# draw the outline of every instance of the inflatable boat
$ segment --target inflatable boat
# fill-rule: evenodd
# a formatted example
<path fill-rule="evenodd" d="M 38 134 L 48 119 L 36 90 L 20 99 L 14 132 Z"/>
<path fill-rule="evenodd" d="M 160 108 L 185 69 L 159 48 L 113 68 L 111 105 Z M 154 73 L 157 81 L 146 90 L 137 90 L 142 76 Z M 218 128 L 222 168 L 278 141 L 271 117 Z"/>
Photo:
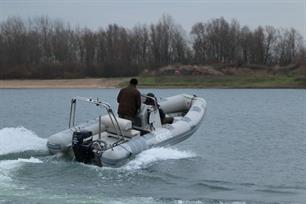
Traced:
<path fill-rule="evenodd" d="M 152 105 L 142 104 L 137 116 L 134 121 L 120 118 L 115 114 L 109 104 L 101 100 L 82 97 L 76 97 L 71 100 L 69 126 L 69 128 L 50 136 L 47 142 L 48 151 L 52 154 L 63 153 L 73 156 L 76 161 L 99 166 L 108 166 L 117 167 L 122 165 L 139 153 L 150 148 L 173 145 L 178 143 L 190 137 L 199 127 L 206 113 L 207 103 L 203 98 L 193 95 L 182 94 L 165 98 L 157 105 L 156 98 L 150 98 L 156 102 Z M 87 122 L 75 125 L 76 111 L 76 104 L 80 101 L 87 102 L 105 110 L 95 119 Z M 162 109 L 167 118 L 173 119 L 171 120 L 161 121 L 159 109 Z"/>

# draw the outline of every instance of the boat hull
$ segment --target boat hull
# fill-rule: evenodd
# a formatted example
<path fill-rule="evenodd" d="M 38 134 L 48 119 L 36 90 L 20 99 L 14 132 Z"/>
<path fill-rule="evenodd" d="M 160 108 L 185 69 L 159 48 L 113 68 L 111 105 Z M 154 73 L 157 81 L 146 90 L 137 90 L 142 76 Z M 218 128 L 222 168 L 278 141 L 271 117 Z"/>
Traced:
<path fill-rule="evenodd" d="M 119 166 L 125 163 L 131 158 L 143 151 L 154 147 L 158 147 L 169 146 L 174 145 L 183 141 L 190 137 L 199 127 L 205 115 L 206 111 L 206 101 L 201 98 L 196 98 L 191 105 L 190 110 L 184 117 L 172 124 L 142 136 L 135 137 L 126 143 L 120 145 L 106 151 L 102 154 L 101 159 L 103 165 L 108 166 Z"/>
<path fill-rule="evenodd" d="M 186 95 L 182 94 L 182 95 L 173 96 L 165 99 L 160 105 L 166 113 L 179 111 L 185 108 L 187 113 L 182 117 L 177 117 L 172 124 L 167 124 L 148 133 L 140 136 L 140 135 L 133 137 L 126 142 L 117 145 L 104 151 L 101 155 L 100 159 L 103 166 L 110 166 L 117 167 L 122 165 L 141 152 L 150 148 L 174 145 L 183 141 L 190 137 L 199 127 L 205 115 L 207 108 L 207 103 L 203 98 Z M 72 135 L 76 128 L 71 128 L 49 137 L 47 145 L 50 153 L 55 154 L 59 152 L 71 152 L 71 143 Z M 89 122 L 81 124 L 78 128 L 94 132 L 92 134 L 97 134 L 99 130 L 99 120 L 94 120 Z M 176 107 L 175 104 L 179 104 Z"/>

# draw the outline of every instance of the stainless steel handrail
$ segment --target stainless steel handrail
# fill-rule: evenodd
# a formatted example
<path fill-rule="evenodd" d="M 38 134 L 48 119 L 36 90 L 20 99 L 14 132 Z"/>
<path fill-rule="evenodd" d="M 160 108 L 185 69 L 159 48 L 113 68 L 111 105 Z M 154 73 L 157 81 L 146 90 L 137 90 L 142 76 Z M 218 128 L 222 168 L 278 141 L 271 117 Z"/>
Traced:
<path fill-rule="evenodd" d="M 141 94 L 142 97 L 152 99 L 154 102 L 154 106 L 153 106 L 156 111 L 158 108 L 158 106 L 157 99 L 154 97 L 149 96 Z"/>
<path fill-rule="evenodd" d="M 71 101 L 70 113 L 69 124 L 69 128 L 74 127 L 75 125 L 76 101 L 78 100 L 94 104 L 99 107 L 101 107 L 105 108 L 110 118 L 111 122 L 114 127 L 116 131 L 117 135 L 123 137 L 120 139 L 124 139 L 124 135 L 122 130 L 116 117 L 112 109 L 111 108 L 110 104 L 109 104 L 105 102 L 97 100 L 99 99 L 95 99 L 83 97 L 76 96 L 78 97 L 74 97 Z M 101 122 L 99 119 L 99 123 Z M 99 126 L 101 125 L 100 123 Z M 116 123 L 116 125 L 114 124 Z M 115 126 L 117 125 L 117 127 Z M 115 120 L 115 123 L 114 122 Z"/>

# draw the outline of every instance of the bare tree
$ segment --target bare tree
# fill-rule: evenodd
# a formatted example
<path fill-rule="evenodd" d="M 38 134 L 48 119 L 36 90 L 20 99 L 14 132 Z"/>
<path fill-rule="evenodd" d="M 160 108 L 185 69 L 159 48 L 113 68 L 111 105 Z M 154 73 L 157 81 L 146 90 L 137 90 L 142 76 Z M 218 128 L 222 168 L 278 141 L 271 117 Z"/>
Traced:
<path fill-rule="evenodd" d="M 45 16 L 27 20 L 15 17 L 10 18 L 0 23 L 0 66 L 1 78 L 48 78 L 96 76 L 121 76 L 136 75 L 142 70 L 149 68 L 156 69 L 162 66 L 173 64 L 212 64 L 216 63 L 231 64 L 285 65 L 305 62 L 305 44 L 301 35 L 294 29 L 277 29 L 272 26 L 259 27 L 253 30 L 246 26 L 240 27 L 238 20 L 227 21 L 222 17 L 194 24 L 189 37 L 180 25 L 175 23 L 174 19 L 168 15 L 163 15 L 157 23 L 149 26 L 143 25 L 137 25 L 132 30 L 113 24 L 107 26 L 96 31 L 86 28 L 77 27 L 73 28 L 67 23 L 60 20 L 53 20 Z"/>
<path fill-rule="evenodd" d="M 265 44 L 264 55 L 264 59 L 263 64 L 271 64 L 269 65 L 276 63 L 273 60 L 273 47 L 274 47 L 277 40 L 277 31 L 274 27 L 270 26 L 266 26 L 264 31 L 265 39 L 264 46 Z"/>
<path fill-rule="evenodd" d="M 157 67 L 170 64 L 177 63 L 184 63 L 189 53 L 186 37 L 184 37 L 184 30 L 178 25 L 174 21 L 171 16 L 167 15 L 163 15 L 163 16 L 157 24 L 157 25 L 152 24 L 150 28 L 150 53 L 152 54 L 151 63 L 153 67 Z"/>
<path fill-rule="evenodd" d="M 251 62 L 250 61 L 252 49 L 250 45 L 252 44 L 252 34 L 249 28 L 250 27 L 245 26 L 241 29 L 240 34 L 240 43 L 238 43 L 238 45 L 240 48 L 240 60 L 243 64 L 247 64 Z"/>
<path fill-rule="evenodd" d="M 192 40 L 193 56 L 194 60 L 193 58 L 194 63 L 199 64 L 205 64 L 208 56 L 207 55 L 208 46 L 207 45 L 207 35 L 206 31 L 205 24 L 201 23 L 197 23 L 192 27 L 191 34 Z"/>
<path fill-rule="evenodd" d="M 135 27 L 134 28 L 131 34 L 131 49 L 133 57 L 133 64 L 134 64 L 141 67 L 145 67 L 148 65 L 149 61 L 149 45 L 150 47 L 149 40 L 149 29 L 144 24 L 143 26 L 139 25 Z"/>

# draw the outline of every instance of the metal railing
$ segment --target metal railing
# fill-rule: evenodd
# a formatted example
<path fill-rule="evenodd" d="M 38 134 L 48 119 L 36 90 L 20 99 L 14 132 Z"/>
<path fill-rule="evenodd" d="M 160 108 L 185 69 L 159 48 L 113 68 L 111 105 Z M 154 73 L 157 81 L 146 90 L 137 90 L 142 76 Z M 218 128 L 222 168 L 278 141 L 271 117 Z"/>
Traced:
<path fill-rule="evenodd" d="M 69 128 L 73 127 L 75 126 L 76 112 L 76 105 L 77 101 L 82 101 L 94 104 L 98 107 L 105 108 L 105 109 L 107 112 L 113 126 L 118 136 L 121 136 L 121 139 L 124 139 L 124 135 L 122 130 L 116 117 L 110 105 L 110 104 L 107 103 L 103 101 L 101 101 L 97 99 L 82 97 L 76 96 L 78 97 L 74 97 L 71 101 L 70 113 L 69 122 Z M 99 115 L 99 140 L 101 137 L 101 115 Z"/>
<path fill-rule="evenodd" d="M 141 94 L 141 96 L 145 98 L 146 100 L 147 98 L 152 100 L 154 103 L 154 105 L 152 105 L 155 111 L 156 109 L 157 111 L 158 107 L 157 99 L 154 97 L 149 96 Z M 145 101 L 144 102 L 145 104 Z"/>

